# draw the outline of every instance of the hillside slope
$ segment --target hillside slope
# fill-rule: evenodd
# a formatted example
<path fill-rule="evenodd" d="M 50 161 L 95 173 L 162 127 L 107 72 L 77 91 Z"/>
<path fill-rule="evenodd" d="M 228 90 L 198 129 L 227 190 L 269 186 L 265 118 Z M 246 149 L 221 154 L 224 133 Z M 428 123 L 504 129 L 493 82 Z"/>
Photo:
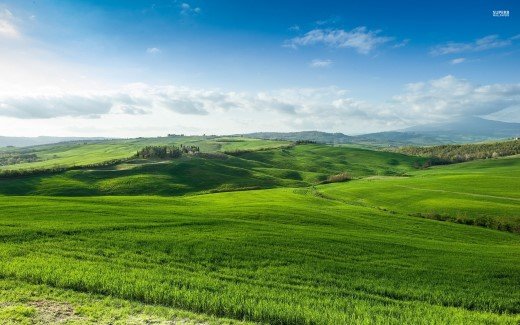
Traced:
<path fill-rule="evenodd" d="M 0 278 L 9 280 L 43 284 L 53 287 L 172 307 L 242 320 L 280 324 L 415 323 L 419 324 L 460 323 L 494 323 L 513 324 L 520 321 L 520 246 L 517 235 L 474 227 L 391 214 L 369 208 L 354 206 L 292 189 L 277 189 L 213 194 L 177 198 L 137 197 L 60 198 L 52 197 L 0 197 Z"/>
<path fill-rule="evenodd" d="M 299 145 L 292 147 L 246 152 L 238 151 L 232 154 L 215 156 L 185 157 L 178 159 L 158 161 L 137 159 L 112 166 L 74 170 L 56 174 L 9 178 L 0 178 L 0 194 L 13 195 L 55 195 L 66 196 L 89 195 L 178 195 L 211 191 L 220 191 L 287 186 L 295 187 L 313 185 L 339 173 L 348 173 L 353 177 L 362 177 L 374 175 L 401 175 L 413 170 L 413 166 L 417 161 L 421 162 L 424 158 L 409 157 L 403 154 L 342 147 L 334 147 L 322 145 Z M 280 145 L 277 141 L 268 145 Z"/>
<path fill-rule="evenodd" d="M 13 170 L 42 169 L 60 167 L 83 166 L 94 164 L 100 164 L 104 162 L 128 158 L 144 147 L 152 145 L 158 146 L 165 145 L 189 145 L 198 146 L 201 151 L 208 153 L 248 150 L 256 150 L 282 147 L 291 143 L 286 141 L 275 141 L 236 137 L 169 136 L 169 137 L 125 139 L 94 141 L 78 141 L 16 149 L 4 148 L 0 153 L 4 155 L 9 154 L 13 155 L 32 154 L 36 156 L 38 160 L 25 163 L 21 163 L 5 165 L 0 164 L 0 170 Z"/>
<path fill-rule="evenodd" d="M 480 226 L 520 233 L 520 156 L 506 158 L 481 160 L 445 166 L 440 166 L 409 173 L 410 177 L 382 177 L 370 178 L 339 184 L 318 187 L 318 191 L 324 195 L 350 204 L 354 204 L 392 211 L 403 214 Z"/>

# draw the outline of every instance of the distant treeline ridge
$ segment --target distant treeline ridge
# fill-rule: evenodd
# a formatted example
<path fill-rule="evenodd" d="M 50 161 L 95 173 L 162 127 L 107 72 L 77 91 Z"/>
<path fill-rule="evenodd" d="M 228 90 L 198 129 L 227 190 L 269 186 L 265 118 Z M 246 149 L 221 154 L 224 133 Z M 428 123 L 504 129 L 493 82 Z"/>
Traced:
<path fill-rule="evenodd" d="M 443 145 L 428 147 L 413 147 L 411 146 L 403 147 L 393 150 L 402 153 L 415 156 L 437 158 L 436 164 L 463 162 L 478 159 L 495 158 L 520 154 L 520 140 L 512 140 L 508 141 L 489 143 L 468 144 L 456 145 Z"/>

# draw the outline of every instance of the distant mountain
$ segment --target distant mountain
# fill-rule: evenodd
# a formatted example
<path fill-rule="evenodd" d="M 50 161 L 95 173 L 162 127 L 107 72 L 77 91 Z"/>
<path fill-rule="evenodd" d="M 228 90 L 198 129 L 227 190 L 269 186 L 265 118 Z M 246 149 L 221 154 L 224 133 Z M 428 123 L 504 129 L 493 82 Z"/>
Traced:
<path fill-rule="evenodd" d="M 496 121 L 474 117 L 472 118 L 461 119 L 445 123 L 439 123 L 420 125 L 396 131 L 383 132 L 373 133 L 355 136 L 349 136 L 342 133 L 330 133 L 315 131 L 308 131 L 287 133 L 267 132 L 263 132 L 247 134 L 247 136 L 265 139 L 274 139 L 294 141 L 299 140 L 312 140 L 320 143 L 343 144 L 358 144 L 379 146 L 432 145 L 476 142 L 481 141 L 507 139 L 509 138 L 520 137 L 520 123 L 511 123 Z"/>
<path fill-rule="evenodd" d="M 415 126 L 401 130 L 405 132 L 414 132 L 424 134 L 444 135 L 453 136 L 457 138 L 471 138 L 494 139 L 516 137 L 520 136 L 520 123 L 513 123 L 490 120 L 476 117 L 471 117 L 444 123 L 435 123 Z"/>
<path fill-rule="evenodd" d="M 248 137 L 264 139 L 271 140 L 277 140 L 296 141 L 300 140 L 311 141 L 315 141 L 321 143 L 352 143 L 355 137 L 349 136 L 342 133 L 331 133 L 316 131 L 303 131 L 301 132 L 290 132 L 286 133 L 276 132 L 261 132 L 246 134 Z"/>
<path fill-rule="evenodd" d="M 387 131 L 389 132 L 381 132 L 355 136 L 353 141 L 356 143 L 373 145 L 378 146 L 402 146 L 411 145 L 422 146 L 455 143 L 457 142 L 449 139 L 442 139 L 433 134 L 429 135 L 416 132 Z"/>
<path fill-rule="evenodd" d="M 77 137 L 50 137 L 46 136 L 34 137 L 10 137 L 0 136 L 0 147 L 14 146 L 15 147 L 25 147 L 39 145 L 50 144 L 69 141 L 78 141 L 97 140 L 101 140 L 105 138 L 99 138 Z"/>
<path fill-rule="evenodd" d="M 277 140 L 296 141 L 300 140 L 315 141 L 319 143 L 336 144 L 358 144 L 368 146 L 392 146 L 415 145 L 432 145 L 442 143 L 438 138 L 413 132 L 400 132 L 396 131 L 375 133 L 355 136 L 351 136 L 340 133 L 329 133 L 317 131 L 304 131 L 300 132 L 281 133 L 277 132 L 261 132 L 245 134 L 245 136 L 256 138 L 272 140 Z"/>

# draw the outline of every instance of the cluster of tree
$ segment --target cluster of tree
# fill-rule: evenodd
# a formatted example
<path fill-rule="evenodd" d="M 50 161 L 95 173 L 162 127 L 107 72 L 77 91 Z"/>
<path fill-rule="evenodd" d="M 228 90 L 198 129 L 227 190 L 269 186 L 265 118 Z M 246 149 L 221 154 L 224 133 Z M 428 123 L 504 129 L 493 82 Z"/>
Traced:
<path fill-rule="evenodd" d="M 451 216 L 446 214 L 432 213 L 416 213 L 409 215 L 413 216 L 441 221 L 446 221 L 469 225 L 471 225 L 483 227 L 498 230 L 516 233 L 520 233 L 520 224 L 512 222 L 505 220 L 500 220 L 495 217 L 483 215 L 479 215 L 473 218 L 468 216 L 464 215 Z"/>
<path fill-rule="evenodd" d="M 188 145 L 188 146 L 181 144 L 180 147 L 181 152 L 184 154 L 193 154 L 198 153 L 200 152 L 200 148 L 197 146 Z"/>
<path fill-rule="evenodd" d="M 453 162 L 448 160 L 434 157 L 432 158 L 427 159 L 415 160 L 413 163 L 413 167 L 417 169 L 424 169 L 428 168 L 432 166 L 445 165 L 453 163 Z"/>
<path fill-rule="evenodd" d="M 354 178 L 348 173 L 344 172 L 342 173 L 341 173 L 329 176 L 327 179 L 321 182 L 323 184 L 340 182 L 344 182 L 352 180 Z"/>
<path fill-rule="evenodd" d="M 295 145 L 312 144 L 316 144 L 317 142 L 313 140 L 298 140 L 294 142 L 295 144 Z"/>
<path fill-rule="evenodd" d="M 429 157 L 433 158 L 426 162 L 431 165 L 451 163 L 468 161 L 478 159 L 495 158 L 504 156 L 508 156 L 520 154 L 520 140 L 514 140 L 508 141 L 490 143 L 466 144 L 460 145 L 444 145 L 428 147 L 403 147 L 396 150 L 399 152 L 414 156 Z"/>
<path fill-rule="evenodd" d="M 24 163 L 28 163 L 38 161 L 39 159 L 37 155 L 33 153 L 0 153 L 0 166 L 3 166 Z"/>
<path fill-rule="evenodd" d="M 197 146 L 186 146 L 181 144 L 181 147 L 171 146 L 147 146 L 141 149 L 137 152 L 136 157 L 146 159 L 165 159 L 178 158 L 185 154 L 194 154 L 200 152 L 200 148 Z"/>

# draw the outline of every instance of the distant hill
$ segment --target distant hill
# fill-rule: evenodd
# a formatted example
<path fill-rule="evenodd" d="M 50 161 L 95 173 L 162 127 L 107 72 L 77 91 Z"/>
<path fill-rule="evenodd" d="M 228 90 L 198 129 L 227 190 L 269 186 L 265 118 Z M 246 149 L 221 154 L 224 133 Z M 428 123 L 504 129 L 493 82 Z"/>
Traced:
<path fill-rule="evenodd" d="M 359 144 L 379 146 L 429 145 L 450 144 L 457 144 L 491 140 L 495 140 L 515 138 L 520 136 L 520 123 L 511 123 L 495 121 L 474 117 L 452 121 L 445 123 L 439 123 L 420 125 L 396 131 L 382 132 L 353 136 L 346 135 L 342 133 L 330 133 L 315 131 L 308 131 L 287 133 L 267 132 L 250 133 L 245 136 L 266 139 L 274 139 L 295 141 L 298 140 L 312 140 L 320 143 L 341 144 Z"/>
<path fill-rule="evenodd" d="M 353 143 L 355 138 L 355 137 L 346 135 L 342 133 L 331 133 L 316 131 L 304 131 L 300 132 L 290 132 L 286 133 L 276 132 L 261 132 L 245 134 L 245 136 L 254 138 L 258 138 L 272 140 L 277 140 L 296 141 L 300 140 L 311 141 L 315 141 L 321 143 L 337 143 L 341 144 L 346 143 Z"/>
<path fill-rule="evenodd" d="M 415 126 L 401 130 L 405 132 L 414 132 L 429 135 L 440 136 L 440 135 L 453 137 L 456 139 L 475 138 L 488 139 L 500 139 L 520 136 L 520 123 L 513 123 L 490 120 L 474 117 L 460 119 L 445 123 L 435 123 Z"/>
<path fill-rule="evenodd" d="M 317 131 L 304 131 L 300 132 L 283 133 L 273 132 L 261 132 L 245 134 L 244 136 L 263 139 L 276 140 L 297 141 L 299 140 L 314 141 L 318 143 L 335 144 L 356 144 L 368 146 L 392 146 L 415 145 L 431 145 L 453 143 L 458 143 L 453 141 L 441 139 L 432 135 L 427 135 L 414 132 L 402 132 L 398 131 L 382 132 L 362 135 L 352 136 L 346 135 L 342 133 L 329 133 Z"/>
<path fill-rule="evenodd" d="M 491 140 L 499 140 L 520 137 L 520 123 L 511 123 L 495 121 L 474 117 L 443 123 L 435 123 L 415 126 L 400 130 L 352 136 L 341 133 L 330 133 L 318 131 L 286 132 L 260 132 L 243 134 L 247 137 L 270 140 L 296 141 L 300 140 L 313 141 L 320 143 L 337 144 L 359 144 L 369 146 L 398 146 L 415 145 L 422 146 L 426 145 L 459 144 Z M 71 141 L 103 140 L 107 138 L 93 137 L 49 137 L 45 136 L 35 137 L 0 137 L 0 147 L 12 146 L 19 147 L 24 147 Z"/>
<path fill-rule="evenodd" d="M 26 147 L 30 146 L 50 144 L 69 141 L 76 141 L 97 140 L 101 140 L 106 138 L 96 137 L 52 137 L 48 136 L 30 137 L 10 137 L 0 136 L 0 147 L 14 146 L 15 147 Z"/>

